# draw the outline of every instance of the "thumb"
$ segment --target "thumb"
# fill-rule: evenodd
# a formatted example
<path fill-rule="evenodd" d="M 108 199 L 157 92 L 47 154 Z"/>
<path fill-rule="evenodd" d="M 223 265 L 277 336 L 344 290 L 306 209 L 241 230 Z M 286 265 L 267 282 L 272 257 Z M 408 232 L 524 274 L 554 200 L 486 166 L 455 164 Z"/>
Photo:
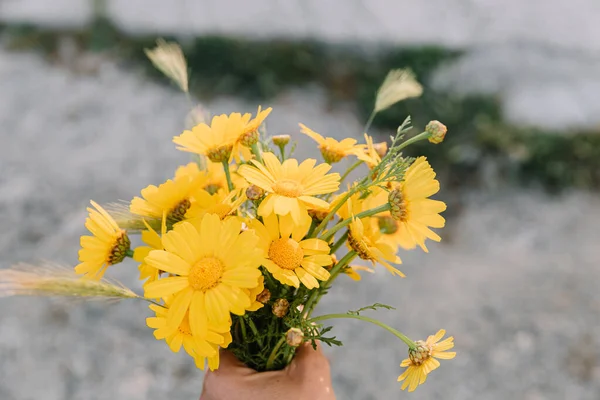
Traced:
<path fill-rule="evenodd" d="M 316 350 L 310 342 L 307 342 L 297 348 L 296 354 L 291 364 L 291 367 L 304 373 L 321 376 L 325 373 L 329 377 L 330 369 L 329 361 L 323 353 L 320 342 L 316 342 Z"/>

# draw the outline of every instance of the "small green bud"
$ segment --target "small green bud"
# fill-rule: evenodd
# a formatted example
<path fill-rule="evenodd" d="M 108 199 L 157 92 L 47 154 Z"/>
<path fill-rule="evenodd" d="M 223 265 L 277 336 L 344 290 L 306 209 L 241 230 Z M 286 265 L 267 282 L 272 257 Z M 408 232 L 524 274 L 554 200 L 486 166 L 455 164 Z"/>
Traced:
<path fill-rule="evenodd" d="M 290 135 L 275 135 L 277 136 L 273 136 L 272 139 L 273 143 L 278 146 L 284 146 L 288 144 L 291 138 Z"/>
<path fill-rule="evenodd" d="M 443 124 L 436 120 L 434 120 L 429 122 L 426 126 L 425 131 L 431 135 L 428 140 L 433 144 L 437 144 L 441 143 L 444 139 L 447 132 L 447 127 Z"/>

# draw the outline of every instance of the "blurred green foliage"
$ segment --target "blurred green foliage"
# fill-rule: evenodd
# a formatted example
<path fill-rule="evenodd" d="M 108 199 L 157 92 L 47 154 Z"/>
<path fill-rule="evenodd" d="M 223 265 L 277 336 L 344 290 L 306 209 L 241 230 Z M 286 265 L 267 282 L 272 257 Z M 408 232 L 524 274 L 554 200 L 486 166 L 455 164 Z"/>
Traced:
<path fill-rule="evenodd" d="M 458 185 L 481 184 L 490 178 L 485 165 L 492 163 L 496 174 L 493 178 L 522 183 L 541 182 L 545 187 L 556 189 L 572 186 L 600 188 L 600 132 L 554 132 L 508 125 L 503 121 L 499 105 L 495 98 L 478 96 L 458 97 L 452 94 L 437 91 L 428 86 L 430 76 L 439 65 L 461 56 L 460 52 L 432 46 L 381 49 L 368 55 L 352 47 L 327 45 L 316 41 L 285 41 L 281 40 L 259 41 L 219 37 L 202 37 L 181 42 L 189 64 L 191 90 L 201 99 L 222 95 L 233 95 L 264 100 L 272 97 L 288 87 L 315 84 L 325 88 L 332 104 L 339 101 L 354 102 L 360 115 L 366 120 L 371 111 L 378 86 L 391 68 L 411 67 L 425 87 L 421 98 L 407 100 L 390 108 L 376 117 L 373 127 L 390 136 L 407 114 L 411 115 L 415 127 L 424 127 L 429 120 L 438 119 L 448 126 L 448 134 L 443 145 L 418 144 L 411 149 L 414 154 L 426 154 L 443 177 Z M 116 52 L 120 59 L 133 60 L 143 66 L 149 75 L 166 82 L 146 59 L 142 49 L 154 46 L 156 37 L 130 37 L 122 34 L 103 18 L 98 18 L 85 31 L 70 32 L 48 31 L 29 26 L 4 26 L 13 48 L 37 48 L 49 54 L 56 51 L 58 39 L 65 35 L 73 36 L 84 50 Z"/>

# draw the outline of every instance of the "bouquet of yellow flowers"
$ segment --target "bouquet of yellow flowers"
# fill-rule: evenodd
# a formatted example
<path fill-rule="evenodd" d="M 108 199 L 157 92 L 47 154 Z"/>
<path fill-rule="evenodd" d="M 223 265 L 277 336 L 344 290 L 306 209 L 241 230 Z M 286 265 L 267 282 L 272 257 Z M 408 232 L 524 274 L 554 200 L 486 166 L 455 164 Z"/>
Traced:
<path fill-rule="evenodd" d="M 415 390 L 439 364 L 438 359 L 454 358 L 452 336 L 443 340 L 444 329 L 422 341 L 414 341 L 397 330 L 362 314 L 365 310 L 392 307 L 377 303 L 355 311 L 314 316 L 315 307 L 341 275 L 360 281 L 359 271 L 374 271 L 368 267 L 352 265 L 357 258 L 386 269 L 392 276 L 405 277 L 396 265 L 401 263 L 398 251 L 420 248 L 427 253 L 426 240 L 441 241 L 430 228 L 443 228 L 445 203 L 428 198 L 440 190 L 435 173 L 424 157 L 412 158 L 401 155 L 406 146 L 423 139 L 440 144 L 446 132 L 445 126 L 433 120 L 423 132 L 406 139 L 410 126 L 410 117 L 403 122 L 389 144 L 376 142 L 365 132 L 363 144 L 350 137 L 340 141 L 323 136 L 300 123 L 300 131 L 316 141 L 324 162 L 313 159 L 298 160 L 293 157 L 294 146 L 289 135 L 267 136 L 263 124 L 273 109 L 259 107 L 256 115 L 235 113 L 214 116 L 209 122 L 201 122 L 172 139 L 179 150 L 193 154 L 194 161 L 178 168 L 171 179 L 157 186 L 149 185 L 127 205 L 118 203 L 102 206 L 92 201 L 85 225 L 91 235 L 81 237 L 80 263 L 74 270 L 51 266 L 17 266 L 0 271 L 0 295 L 51 295 L 142 299 L 150 303 L 151 316 L 145 320 L 157 340 L 164 340 L 174 353 L 183 348 L 200 369 L 218 369 L 220 349 L 227 348 L 241 361 L 258 371 L 282 369 L 292 361 L 296 347 L 305 342 L 341 345 L 325 322 L 342 317 L 370 322 L 390 332 L 408 346 L 408 357 L 400 364 L 407 369 L 399 376 L 403 389 Z M 408 70 L 391 71 L 379 91 L 374 109 L 365 131 L 377 113 L 404 98 L 419 96 L 422 89 Z M 147 53 L 155 65 L 187 92 L 187 66 L 178 45 L 162 42 Z M 137 262 L 144 291 L 142 295 L 105 278 L 105 274 L 128 257 Z M 332 166 L 347 157 L 356 160 L 342 175 L 332 171 Z M 363 168 L 365 176 L 352 182 L 345 182 L 355 168 Z M 140 234 L 142 243 L 133 247 L 131 237 Z"/>

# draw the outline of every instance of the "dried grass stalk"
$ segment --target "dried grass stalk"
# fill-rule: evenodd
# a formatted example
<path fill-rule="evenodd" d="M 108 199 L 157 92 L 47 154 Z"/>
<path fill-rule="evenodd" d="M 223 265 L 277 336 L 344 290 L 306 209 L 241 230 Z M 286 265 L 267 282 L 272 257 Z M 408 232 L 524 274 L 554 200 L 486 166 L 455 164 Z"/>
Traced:
<path fill-rule="evenodd" d="M 422 95 L 423 89 L 422 85 L 417 81 L 413 72 L 409 69 L 396 69 L 390 71 L 378 90 L 374 109 L 374 113 L 377 113 L 386 109 L 398 102 L 408 98 L 418 97 Z"/>
<path fill-rule="evenodd" d="M 182 49 L 177 43 L 171 42 L 167 42 L 162 39 L 158 39 L 156 48 L 150 49 L 144 49 L 145 53 L 155 67 L 177 84 L 183 92 L 188 93 L 188 79 L 187 64 Z"/>
<path fill-rule="evenodd" d="M 105 278 L 99 281 L 95 281 L 77 276 L 72 268 L 47 262 L 39 265 L 20 263 L 6 269 L 0 269 L 0 297 L 20 296 L 67 297 L 106 299 L 143 298 L 120 283 Z"/>

